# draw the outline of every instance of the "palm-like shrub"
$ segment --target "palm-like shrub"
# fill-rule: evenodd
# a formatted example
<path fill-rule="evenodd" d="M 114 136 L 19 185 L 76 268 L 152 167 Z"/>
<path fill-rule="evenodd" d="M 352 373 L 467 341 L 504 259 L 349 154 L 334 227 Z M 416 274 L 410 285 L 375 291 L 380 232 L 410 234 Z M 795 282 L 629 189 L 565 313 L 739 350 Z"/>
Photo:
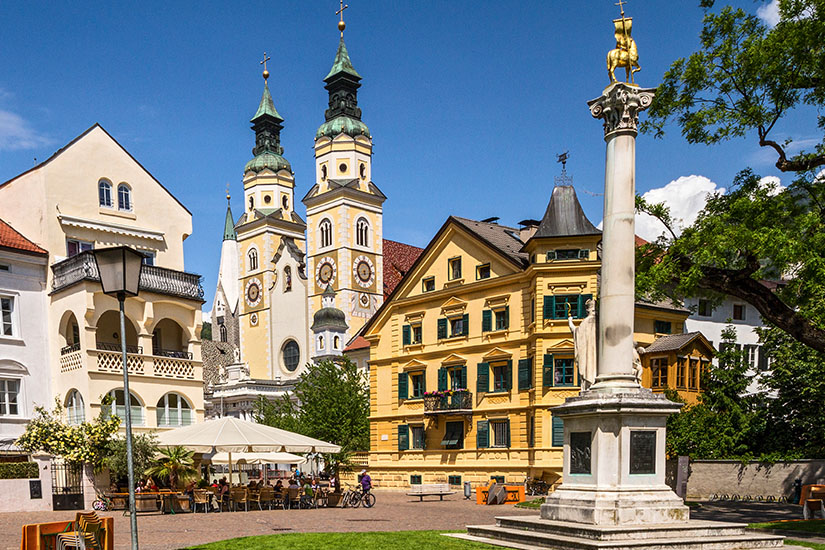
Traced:
<path fill-rule="evenodd" d="M 154 465 L 145 470 L 145 475 L 160 478 L 168 479 L 170 487 L 174 489 L 179 489 L 181 483 L 194 479 L 198 476 L 198 471 L 194 466 L 193 452 L 188 450 L 181 446 L 163 448 L 159 452 Z"/>

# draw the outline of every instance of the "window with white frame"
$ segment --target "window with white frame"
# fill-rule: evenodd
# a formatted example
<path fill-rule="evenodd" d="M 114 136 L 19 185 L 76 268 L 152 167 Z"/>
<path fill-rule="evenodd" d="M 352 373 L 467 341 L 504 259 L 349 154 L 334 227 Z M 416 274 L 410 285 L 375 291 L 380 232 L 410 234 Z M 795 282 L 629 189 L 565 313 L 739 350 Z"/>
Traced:
<path fill-rule="evenodd" d="M 122 211 L 132 211 L 131 190 L 128 185 L 121 183 L 118 187 L 118 209 Z"/>
<path fill-rule="evenodd" d="M 258 254 L 257 250 L 253 248 L 248 251 L 248 271 L 253 271 L 258 269 Z"/>
<path fill-rule="evenodd" d="M 139 250 L 143 255 L 142 263 L 144 265 L 155 266 L 155 261 L 156 253 L 153 251 L 143 250 Z"/>
<path fill-rule="evenodd" d="M 108 395 L 112 401 L 108 408 L 108 414 L 113 414 L 117 416 L 123 421 L 125 421 L 126 401 L 123 389 L 110 390 Z M 143 408 L 140 402 L 134 394 L 130 392 L 129 406 L 133 425 L 140 426 L 144 426 L 144 421 Z"/>
<path fill-rule="evenodd" d="M 12 379 L 0 379 L 0 416 L 17 416 L 19 413 L 18 403 L 20 390 L 20 380 Z"/>
<path fill-rule="evenodd" d="M 84 401 L 80 392 L 76 390 L 72 390 L 69 394 L 66 401 L 66 409 L 67 423 L 70 425 L 77 425 L 82 424 L 85 420 L 85 414 Z"/>
<path fill-rule="evenodd" d="M 15 297 L 8 295 L 0 295 L 0 336 L 16 336 L 18 331 L 16 324 L 15 301 Z"/>
<path fill-rule="evenodd" d="M 327 247 L 332 245 L 332 223 L 327 219 L 325 219 L 320 222 L 319 226 L 320 238 L 320 247 Z"/>
<path fill-rule="evenodd" d="M 187 426 L 191 424 L 193 420 L 192 415 L 192 409 L 189 403 L 183 396 L 176 393 L 168 393 L 158 401 L 156 409 L 158 427 Z"/>
<path fill-rule="evenodd" d="M 112 202 L 112 187 L 110 183 L 104 180 L 100 180 L 98 185 L 99 199 L 99 206 L 104 207 L 111 208 L 113 203 Z"/>
<path fill-rule="evenodd" d="M 369 232 L 370 228 L 369 223 L 365 218 L 359 218 L 356 224 L 356 242 L 358 246 L 369 247 Z"/>
<path fill-rule="evenodd" d="M 92 242 L 83 241 L 76 239 L 67 239 L 67 256 L 70 257 L 74 256 L 83 252 L 89 251 L 94 249 L 94 243 Z"/>

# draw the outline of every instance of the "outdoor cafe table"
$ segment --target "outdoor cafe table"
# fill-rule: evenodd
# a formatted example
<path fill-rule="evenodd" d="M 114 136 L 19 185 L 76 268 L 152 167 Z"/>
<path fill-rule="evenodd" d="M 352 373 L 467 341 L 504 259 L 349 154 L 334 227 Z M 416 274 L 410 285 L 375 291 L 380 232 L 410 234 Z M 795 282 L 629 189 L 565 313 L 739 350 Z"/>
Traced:
<path fill-rule="evenodd" d="M 164 514 L 168 508 L 170 513 L 175 514 L 175 509 L 174 502 L 184 498 L 189 499 L 184 493 L 168 491 L 135 492 L 135 508 L 136 512 L 154 512 L 160 510 Z M 129 493 L 113 492 L 104 494 L 113 500 L 116 499 L 124 499 L 127 504 L 124 515 L 128 514 L 128 503 Z M 144 504 L 147 500 L 156 503 L 152 506 L 148 507 Z M 157 503 L 160 499 L 160 507 L 158 510 Z M 167 509 L 167 501 L 169 505 Z"/>

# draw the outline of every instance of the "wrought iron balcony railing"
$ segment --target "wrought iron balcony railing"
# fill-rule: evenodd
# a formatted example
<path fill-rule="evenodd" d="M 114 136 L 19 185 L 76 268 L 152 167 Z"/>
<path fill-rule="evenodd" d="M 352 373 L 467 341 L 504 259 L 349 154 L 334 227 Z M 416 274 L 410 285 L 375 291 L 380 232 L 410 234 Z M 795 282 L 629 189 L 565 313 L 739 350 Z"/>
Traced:
<path fill-rule="evenodd" d="M 156 356 L 175 358 L 182 359 L 193 359 L 192 352 L 186 351 L 163 349 L 157 348 L 153 348 L 152 354 Z"/>
<path fill-rule="evenodd" d="M 122 349 L 120 343 L 98 342 L 95 349 L 107 351 L 122 352 Z M 142 354 L 143 350 L 142 346 L 132 345 L 126 344 L 126 352 L 133 354 Z"/>
<path fill-rule="evenodd" d="M 204 291 L 201 285 L 201 275 L 193 274 L 157 266 L 144 265 L 141 272 L 140 285 L 140 290 L 195 300 L 203 300 Z M 99 281 L 99 275 L 92 251 L 85 251 L 51 266 L 54 275 L 53 282 L 53 291 L 57 291 L 84 280 Z"/>
<path fill-rule="evenodd" d="M 465 390 L 453 390 L 449 391 L 439 392 L 424 396 L 424 413 L 451 413 L 470 411 L 472 410 L 472 392 Z"/>
<path fill-rule="evenodd" d="M 68 345 L 62 348 L 61 349 L 61 356 L 64 355 L 80 350 L 80 344 L 81 343 L 77 342 L 76 343 Z"/>

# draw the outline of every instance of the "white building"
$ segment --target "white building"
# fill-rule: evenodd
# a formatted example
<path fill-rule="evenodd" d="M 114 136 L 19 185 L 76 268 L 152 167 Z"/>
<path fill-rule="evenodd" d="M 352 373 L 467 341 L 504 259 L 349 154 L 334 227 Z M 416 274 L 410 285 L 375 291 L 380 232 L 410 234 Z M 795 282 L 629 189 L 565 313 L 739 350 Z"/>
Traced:
<path fill-rule="evenodd" d="M 49 406 L 53 405 L 54 396 L 50 393 L 47 338 L 47 294 L 46 289 L 48 253 L 22 235 L 0 218 L 0 454 L 16 453 L 14 442 L 24 431 L 26 425 L 31 419 L 36 405 Z"/>

